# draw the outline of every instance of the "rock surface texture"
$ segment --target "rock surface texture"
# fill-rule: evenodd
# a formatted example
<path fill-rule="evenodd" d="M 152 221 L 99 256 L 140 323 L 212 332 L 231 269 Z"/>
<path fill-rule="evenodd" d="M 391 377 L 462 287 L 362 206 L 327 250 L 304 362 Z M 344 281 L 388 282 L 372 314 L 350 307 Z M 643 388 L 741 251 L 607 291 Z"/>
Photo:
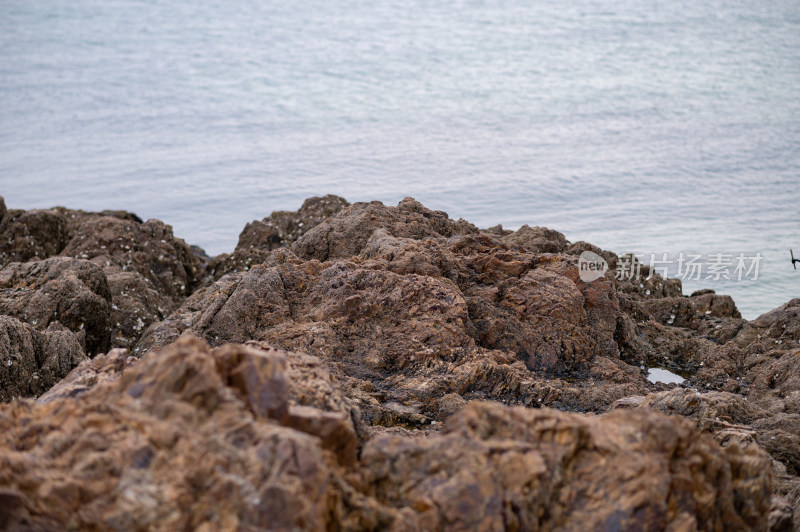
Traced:
<path fill-rule="evenodd" d="M 173 236 L 170 226 L 122 211 L 88 213 L 59 207 L 35 212 L 0 208 L 0 380 L 0 474 L 0 528 L 30 530 L 800 530 L 800 388 L 800 298 L 750 321 L 743 320 L 731 298 L 705 290 L 683 297 L 679 280 L 665 279 L 637 263 L 641 279 L 617 280 L 614 266 L 635 261 L 541 227 L 480 229 L 407 198 L 394 207 L 327 196 L 307 200 L 297 212 L 278 212 L 246 226 L 233 253 L 211 258 Z M 578 256 L 585 250 L 603 256 L 613 271 L 586 283 L 578 276 Z M 683 385 L 650 383 L 647 367 L 667 368 L 687 378 Z"/>

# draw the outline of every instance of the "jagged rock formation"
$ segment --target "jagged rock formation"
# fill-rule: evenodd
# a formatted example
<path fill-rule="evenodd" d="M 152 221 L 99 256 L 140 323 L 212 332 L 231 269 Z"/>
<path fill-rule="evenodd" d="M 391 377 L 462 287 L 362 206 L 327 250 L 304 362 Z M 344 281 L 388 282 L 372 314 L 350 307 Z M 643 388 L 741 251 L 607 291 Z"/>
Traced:
<path fill-rule="evenodd" d="M 688 529 L 765 530 L 772 484 L 767 455 L 756 448 L 720 447 L 710 437 L 696 434 L 689 422 L 648 411 L 622 411 L 600 418 L 540 409 L 510 408 L 491 403 L 473 403 L 448 420 L 442 434 L 419 439 L 387 434 L 368 439 L 360 438 L 347 414 L 303 398 L 339 391 L 310 380 L 293 379 L 284 353 L 231 344 L 211 350 L 200 341 L 187 339 L 154 353 L 77 397 L 57 396 L 42 402 L 23 401 L 0 407 L 0 483 L 3 487 L 0 508 L 6 526 L 33 529 L 175 530 L 180 529 L 282 530 L 344 529 L 429 530 Z"/>
<path fill-rule="evenodd" d="M 800 402 L 800 298 L 749 322 L 742 319 L 731 298 L 706 290 L 683 297 L 679 280 L 665 279 L 639 264 L 640 279 L 615 279 L 616 263 L 636 261 L 539 227 L 480 229 L 407 198 L 394 207 L 327 196 L 307 200 L 297 212 L 278 212 L 246 226 L 233 253 L 210 259 L 173 236 L 169 226 L 124 212 L 87 213 L 60 208 L 41 211 L 0 210 L 0 362 L 3 402 L 22 396 L 41 397 L 0 407 L 0 458 L 0 521 L 40 527 L 143 529 L 314 529 L 325 528 L 390 530 L 721 529 L 792 530 L 800 521 Z M 595 281 L 582 282 L 576 265 L 583 250 L 601 255 L 613 270 Z M 684 386 L 651 383 L 644 377 L 651 366 L 670 369 L 688 378 Z M 594 413 L 582 416 L 547 409 Z"/>
<path fill-rule="evenodd" d="M 321 197 L 314 197 L 306 199 L 298 211 L 276 211 L 266 218 L 248 223 L 240 234 L 237 246 L 231 254 L 222 254 L 214 258 L 209 262 L 203 284 L 208 285 L 228 273 L 247 270 L 266 259 L 271 251 L 291 244 L 311 229 L 349 205 L 345 199 L 334 195 L 328 195 Z"/>

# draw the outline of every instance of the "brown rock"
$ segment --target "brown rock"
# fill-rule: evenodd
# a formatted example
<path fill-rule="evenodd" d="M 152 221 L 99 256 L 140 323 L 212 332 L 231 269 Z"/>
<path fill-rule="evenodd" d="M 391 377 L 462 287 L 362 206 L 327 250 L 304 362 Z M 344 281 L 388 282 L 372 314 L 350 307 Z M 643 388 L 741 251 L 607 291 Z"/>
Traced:
<path fill-rule="evenodd" d="M 766 352 L 774 349 L 776 350 L 795 349 L 800 347 L 800 298 L 795 298 L 777 308 L 762 315 L 744 325 L 733 341 L 749 353 Z"/>
<path fill-rule="evenodd" d="M 698 313 L 718 318 L 741 318 L 741 315 L 731 297 L 726 295 L 718 295 L 712 290 L 705 290 L 693 293 L 690 297 L 696 308 Z"/>
<path fill-rule="evenodd" d="M 500 238 L 506 243 L 512 245 L 520 246 L 534 253 L 563 253 L 567 248 L 568 243 L 564 235 L 557 231 L 543 227 L 532 227 L 524 225 L 517 230 Z"/>
<path fill-rule="evenodd" d="M 413 508 L 426 529 L 485 530 L 725 529 L 730 530 L 765 530 L 772 479 L 763 454 L 733 446 L 723 450 L 710 437 L 696 434 L 688 422 L 647 411 L 616 412 L 601 419 L 547 410 L 509 409 L 496 404 L 471 404 L 448 421 L 443 437 L 417 440 L 388 436 L 378 437 L 366 444 L 362 459 L 370 494 L 389 506 Z"/>
<path fill-rule="evenodd" d="M 239 389 L 224 385 L 230 374 L 218 372 L 217 355 L 198 342 L 182 342 L 125 370 L 118 379 L 97 385 L 76 400 L 59 396 L 45 404 L 19 402 L 0 408 L 0 490 L 17 510 L 5 518 L 29 529 L 108 529 L 131 530 L 221 529 L 254 530 L 318 530 L 330 527 L 340 510 L 333 472 L 319 439 L 253 414 Z M 240 359 L 262 356 L 244 349 Z M 269 388 L 275 380 L 262 381 Z"/>
<path fill-rule="evenodd" d="M 656 272 L 652 272 L 650 267 L 641 263 L 635 255 L 631 254 L 618 256 L 617 263 L 617 268 L 614 274 L 619 283 L 619 291 L 642 299 L 653 298 L 667 298 L 678 297 L 682 295 L 682 282 L 678 279 L 666 279 Z"/>
<path fill-rule="evenodd" d="M 298 211 L 276 211 L 266 218 L 248 223 L 241 233 L 235 250 L 230 254 L 222 254 L 210 260 L 205 277 L 201 282 L 201 286 L 207 286 L 227 274 L 246 271 L 255 265 L 262 264 L 267 260 L 271 250 L 291 244 L 311 229 L 349 205 L 345 199 L 334 195 L 327 195 L 322 197 L 314 197 L 306 199 Z"/>
<path fill-rule="evenodd" d="M 350 205 L 345 199 L 334 195 L 328 195 L 321 197 L 307 198 L 297 212 L 283 211 L 273 212 L 270 216 L 260 221 L 254 221 L 246 225 L 239 237 L 238 249 L 248 249 L 253 248 L 264 249 L 268 251 L 291 243 L 295 241 L 309 230 Z"/>
<path fill-rule="evenodd" d="M 61 254 L 75 258 L 91 260 L 107 269 L 113 267 L 126 272 L 136 272 L 152 284 L 152 288 L 177 303 L 181 301 L 190 293 L 191 287 L 199 272 L 199 261 L 186 243 L 174 237 L 171 227 L 155 220 L 140 224 L 136 222 L 108 216 L 87 218 L 77 229 L 73 238 Z"/>
<path fill-rule="evenodd" d="M 123 371 L 138 360 L 130 355 L 127 349 L 112 349 L 106 354 L 100 354 L 91 359 L 84 360 L 68 374 L 46 392 L 37 398 L 37 402 L 45 403 L 64 398 L 75 398 L 84 394 L 97 385 L 106 382 L 113 381 L 119 378 Z"/>
<path fill-rule="evenodd" d="M 42 260 L 58 254 L 68 242 L 67 221 L 63 214 L 55 210 L 33 210 L 29 211 L 15 210 L 6 211 L 0 223 L 0 267 L 13 262 L 25 262 L 29 260 Z"/>
<path fill-rule="evenodd" d="M 167 313 L 174 308 L 174 303 L 169 298 L 158 292 L 146 278 L 137 273 L 108 268 L 107 273 L 108 284 L 112 295 L 112 300 L 110 316 L 111 330 L 111 341 L 113 346 L 124 348 L 133 348 L 146 328 L 166 317 Z"/>
<path fill-rule="evenodd" d="M 7 526 L 28 529 L 233 530 L 407 529 L 539 530 L 619 528 L 765 530 L 768 522 L 783 522 L 786 512 L 771 499 L 772 475 L 766 459 L 757 449 L 733 444 L 723 449 L 708 436 L 695 433 L 690 422 L 644 410 L 619 412 L 600 418 L 540 409 L 509 408 L 493 403 L 471 403 L 448 421 L 443 434 L 409 439 L 402 430 L 389 430 L 367 442 L 359 460 L 357 453 L 358 440 L 342 413 L 293 404 L 286 361 L 295 355 L 233 344 L 212 350 L 198 340 L 181 340 L 162 352 L 152 352 L 130 367 L 123 351 L 87 364 L 73 375 L 109 376 L 75 397 L 55 392 L 43 402 L 22 401 L 0 406 L 0 515 Z M 320 397 L 314 385 L 307 396 Z M 314 364 L 300 355 L 299 364 Z"/>
<path fill-rule="evenodd" d="M 618 258 L 617 254 L 611 251 L 605 250 L 584 241 L 579 241 L 568 245 L 564 251 L 567 254 L 580 256 L 585 251 L 591 251 L 604 258 L 608 265 L 609 270 L 615 273 L 617 268 L 617 262 Z"/>
<path fill-rule="evenodd" d="M 679 415 L 693 421 L 697 430 L 711 432 L 720 428 L 726 428 L 732 424 L 751 424 L 757 419 L 765 415 L 764 411 L 756 406 L 751 404 L 744 398 L 738 395 L 724 392 L 712 392 L 700 393 L 687 389 L 674 389 L 648 395 L 636 406 L 656 409 L 666 414 Z M 614 404 L 614 408 L 628 404 L 626 400 Z"/>
<path fill-rule="evenodd" d="M 26 263 L 12 263 L 5 266 L 0 273 L 0 313 L 15 317 L 32 325 L 40 330 L 44 330 L 52 323 L 57 322 L 78 334 L 87 352 L 91 355 L 107 350 L 110 342 L 109 319 L 111 293 L 105 276 L 97 266 L 87 261 L 60 257 L 54 257 L 45 260 Z"/>
<path fill-rule="evenodd" d="M 69 373 L 71 369 L 86 359 L 83 349 L 74 334 L 56 323 L 51 324 L 46 330 L 41 331 L 10 316 L 0 315 L 0 402 L 7 402 L 19 397 L 34 397 L 40 395 Z"/>
<path fill-rule="evenodd" d="M 292 245 L 291 249 L 301 258 L 310 259 L 325 260 L 355 256 L 363 249 L 372 234 L 378 229 L 382 229 L 392 236 L 417 239 L 447 237 L 459 234 L 474 234 L 478 232 L 477 228 L 463 220 L 453 221 L 443 211 L 431 211 L 411 198 L 405 198 L 396 208 L 384 206 L 381 202 L 359 203 L 353 204 L 309 231 Z"/>
<path fill-rule="evenodd" d="M 147 327 L 163 318 L 180 304 L 190 292 L 204 268 L 203 260 L 185 242 L 173 236 L 171 227 L 153 219 L 143 223 L 134 215 L 127 217 L 125 212 L 112 216 L 102 216 L 95 214 L 79 214 L 73 224 L 73 237 L 61 254 L 90 260 L 102 268 L 108 279 L 112 295 L 111 338 L 113 347 L 133 348 Z"/>

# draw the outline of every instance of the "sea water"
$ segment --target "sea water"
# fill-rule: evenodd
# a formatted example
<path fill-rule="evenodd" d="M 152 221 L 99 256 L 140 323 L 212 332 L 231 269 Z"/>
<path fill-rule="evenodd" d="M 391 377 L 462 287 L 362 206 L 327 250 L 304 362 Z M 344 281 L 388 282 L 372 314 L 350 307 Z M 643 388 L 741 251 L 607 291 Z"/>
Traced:
<path fill-rule="evenodd" d="M 676 258 L 682 254 L 763 257 L 754 276 L 684 279 L 684 292 L 707 286 L 733 296 L 743 314 L 750 319 L 800 294 L 800 273 L 790 267 L 789 247 L 800 253 L 800 4 L 795 0 L 618 0 L 531 1 L 353 0 L 242 1 L 128 0 L 5 0 L 0 3 L 0 192 L 10 207 L 37 208 L 59 204 L 82 209 L 125 209 L 172 224 L 177 235 L 213 254 L 232 250 L 244 224 L 278 209 L 296 209 L 305 197 L 333 192 L 353 201 L 378 199 L 393 205 L 406 195 L 481 226 L 544 225 L 610 250 Z"/>

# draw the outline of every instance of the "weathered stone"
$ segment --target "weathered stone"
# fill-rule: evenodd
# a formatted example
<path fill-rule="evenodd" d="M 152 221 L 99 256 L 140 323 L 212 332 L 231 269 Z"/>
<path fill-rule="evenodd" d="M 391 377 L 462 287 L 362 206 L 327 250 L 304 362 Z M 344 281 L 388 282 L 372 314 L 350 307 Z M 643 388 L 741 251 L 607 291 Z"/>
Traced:
<path fill-rule="evenodd" d="M 278 353 L 231 345 L 226 345 L 217 350 L 217 365 L 219 373 L 227 377 L 226 381 L 229 386 L 237 390 L 256 416 L 283 420 L 288 414 L 289 385 L 285 376 L 286 366 L 286 358 Z"/>
<path fill-rule="evenodd" d="M 201 286 L 207 286 L 227 274 L 246 271 L 258 264 L 262 264 L 267 260 L 271 250 L 291 244 L 311 229 L 349 205 L 345 199 L 334 195 L 328 195 L 321 197 L 314 197 L 306 199 L 298 211 L 277 211 L 260 221 L 256 220 L 247 224 L 241 233 L 235 250 L 229 254 L 222 254 L 209 261 L 204 279 L 200 282 Z"/>
<path fill-rule="evenodd" d="M 58 322 L 78 335 L 90 355 L 106 351 L 110 344 L 110 305 L 111 295 L 106 277 L 99 267 L 87 261 L 60 257 L 54 257 L 41 261 L 8 264 L 0 272 L 0 313 L 13 316 L 32 325 L 40 330 L 46 329 L 51 323 Z"/>
<path fill-rule="evenodd" d="M 237 391 L 224 385 L 230 375 L 218 373 L 215 354 L 197 342 L 182 342 L 123 371 L 120 378 L 97 385 L 76 400 L 59 396 L 44 404 L 20 402 L 0 408 L 0 488 L 20 509 L 6 519 L 15 519 L 14 525 L 31 529 L 102 529 L 125 530 L 227 529 L 250 530 L 318 530 L 330 527 L 340 509 L 333 474 L 318 438 L 254 415 Z"/>
<path fill-rule="evenodd" d="M 121 271 L 107 268 L 107 277 L 112 297 L 110 320 L 112 326 L 111 333 L 111 340 L 114 347 L 132 348 L 140 338 L 146 328 L 164 318 L 174 306 L 172 301 L 154 289 L 151 283 L 138 273 Z"/>
<path fill-rule="evenodd" d="M 800 298 L 795 298 L 777 308 L 762 315 L 744 325 L 733 341 L 749 353 L 764 352 L 774 350 L 797 349 L 800 345 Z"/>
<path fill-rule="evenodd" d="M 731 444 L 724 450 L 708 436 L 695 433 L 690 422 L 644 410 L 614 413 L 600 418 L 540 409 L 508 408 L 495 403 L 471 403 L 447 421 L 443 434 L 409 439 L 410 433 L 391 428 L 367 441 L 359 459 L 359 441 L 342 413 L 292 404 L 286 361 L 295 355 L 304 366 L 313 362 L 302 356 L 231 344 L 212 350 L 201 341 L 184 339 L 161 352 L 151 352 L 131 367 L 123 350 L 91 362 L 74 373 L 73 384 L 91 375 L 107 377 L 76 394 L 55 392 L 40 402 L 22 401 L 0 406 L 0 518 L 11 529 L 218 530 L 422 529 L 427 530 L 538 530 L 615 528 L 765 530 L 769 522 L 785 522 L 786 510 L 771 501 L 772 476 L 763 452 Z"/>
<path fill-rule="evenodd" d="M 698 312 L 712 317 L 723 318 L 741 318 L 741 315 L 731 297 L 726 295 L 718 295 L 712 290 L 705 290 L 700 293 L 693 293 L 690 297 Z"/>
<path fill-rule="evenodd" d="M 6 402 L 19 397 L 36 397 L 51 387 L 82 361 L 86 359 L 83 349 L 73 333 L 56 323 L 51 324 L 46 330 L 41 331 L 10 316 L 0 315 L 0 402 Z"/>
<path fill-rule="evenodd" d="M 686 389 L 675 389 L 648 395 L 635 406 L 652 408 L 671 415 L 677 415 L 694 421 L 696 430 L 712 432 L 718 428 L 725 428 L 732 424 L 751 424 L 757 419 L 765 415 L 764 411 L 738 395 L 724 392 L 715 392 L 699 393 L 695 391 Z M 630 403 L 626 400 L 616 403 L 612 408 L 620 406 L 627 407 Z"/>
<path fill-rule="evenodd" d="M 618 255 L 612 251 L 604 250 L 587 242 L 579 241 L 568 245 L 564 251 L 567 254 L 579 256 L 585 251 L 590 251 L 599 255 L 605 259 L 608 265 L 608 269 L 616 274 Z"/>
<path fill-rule="evenodd" d="M 443 437 L 418 440 L 383 435 L 368 442 L 361 457 L 371 495 L 390 506 L 413 508 L 426 529 L 480 530 L 723 529 L 730 530 L 765 530 L 772 480 L 764 454 L 732 446 L 723 450 L 709 437 L 696 434 L 688 422 L 645 411 L 618 412 L 600 419 L 546 410 L 510 409 L 494 404 L 472 403 L 448 421 Z"/>
<path fill-rule="evenodd" d="M 67 220 L 61 213 L 55 210 L 33 210 L 29 211 L 15 210 L 6 211 L 0 223 L 0 268 L 12 262 L 25 262 L 29 260 L 42 260 L 59 253 L 66 245 L 68 241 Z"/>
<path fill-rule="evenodd" d="M 517 230 L 501 237 L 501 239 L 507 244 L 520 246 L 532 252 L 539 253 L 563 253 L 567 248 L 568 243 L 564 235 L 557 231 L 543 227 L 532 227 L 524 225 Z"/>
<path fill-rule="evenodd" d="M 188 295 L 199 272 L 199 261 L 186 243 L 174 237 L 170 226 L 156 220 L 150 220 L 142 224 L 132 221 L 108 216 L 87 218 L 77 229 L 72 239 L 61 254 L 75 258 L 91 260 L 104 268 L 114 267 L 127 272 L 136 272 L 152 284 L 152 288 L 177 303 Z"/>
<path fill-rule="evenodd" d="M 665 298 L 678 297 L 682 295 L 682 284 L 680 279 L 664 278 L 659 273 L 651 271 L 651 267 L 640 263 L 637 257 L 631 254 L 618 256 L 615 276 L 619 281 L 619 290 L 624 293 L 633 295 L 643 299 L 652 298 Z"/>
<path fill-rule="evenodd" d="M 84 360 L 61 380 L 38 398 L 37 402 L 44 403 L 63 398 L 75 398 L 84 394 L 99 384 L 118 379 L 124 370 L 138 360 L 130 355 L 127 349 L 113 349 L 106 354 L 100 354 L 91 359 Z"/>
<path fill-rule="evenodd" d="M 459 234 L 474 234 L 478 232 L 477 228 L 463 220 L 453 221 L 443 211 L 431 211 L 411 198 L 406 198 L 395 208 L 384 206 L 381 202 L 359 203 L 353 204 L 309 231 L 292 245 L 291 249 L 300 257 L 310 259 L 325 260 L 355 256 L 363 249 L 372 234 L 379 228 L 396 237 L 423 239 L 427 237 L 448 237 Z"/>
<path fill-rule="evenodd" d="M 334 195 L 327 195 L 323 197 L 314 197 L 306 199 L 301 207 L 296 212 L 284 211 L 273 212 L 270 216 L 260 221 L 254 221 L 247 224 L 239 237 L 237 248 L 244 250 L 254 248 L 270 250 L 292 243 L 312 228 L 350 205 L 345 199 Z"/>

